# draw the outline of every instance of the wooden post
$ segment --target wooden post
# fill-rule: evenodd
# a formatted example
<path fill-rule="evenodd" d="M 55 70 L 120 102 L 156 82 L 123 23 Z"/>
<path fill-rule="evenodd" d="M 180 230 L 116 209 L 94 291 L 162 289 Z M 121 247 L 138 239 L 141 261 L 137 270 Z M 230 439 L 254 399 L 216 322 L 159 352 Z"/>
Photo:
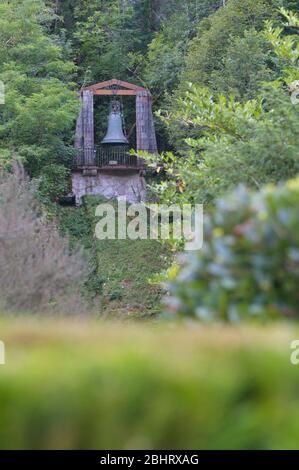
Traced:
<path fill-rule="evenodd" d="M 94 117 L 93 96 L 93 92 L 89 90 L 83 90 L 83 97 L 82 95 L 83 103 L 82 109 L 83 129 L 83 138 L 84 154 L 84 158 L 85 164 L 91 165 L 95 165 L 94 146 Z"/>
<path fill-rule="evenodd" d="M 154 122 L 152 111 L 152 101 L 150 93 L 147 91 L 138 91 L 136 97 L 136 122 L 137 144 L 137 151 L 145 151 L 151 153 L 157 153 L 157 145 Z"/>

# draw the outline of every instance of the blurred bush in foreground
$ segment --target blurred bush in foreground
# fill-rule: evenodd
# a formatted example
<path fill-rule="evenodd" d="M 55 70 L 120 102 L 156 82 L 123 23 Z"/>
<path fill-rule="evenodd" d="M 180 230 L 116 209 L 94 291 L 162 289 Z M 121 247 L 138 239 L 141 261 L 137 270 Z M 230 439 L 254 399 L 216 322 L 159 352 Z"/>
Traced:
<path fill-rule="evenodd" d="M 170 297 L 167 301 L 169 311 L 205 321 L 215 320 L 236 321 L 251 318 L 298 318 L 299 306 L 298 286 L 299 282 L 299 216 L 298 212 L 299 196 L 299 178 L 279 186 L 268 186 L 255 194 L 244 187 L 240 187 L 229 195 L 218 200 L 211 214 L 206 217 L 203 250 L 186 257 L 182 267 L 169 283 Z"/>
<path fill-rule="evenodd" d="M 287 327 L 258 329 L 223 327 L 177 328 L 112 325 L 65 321 L 26 320 L 25 322 L 1 320 L 0 335 L 6 346 L 6 365 L 0 367 L 0 449 L 43 449 L 47 448 L 70 449 L 214 449 L 251 449 L 298 448 L 299 436 L 299 411 L 298 404 L 299 382 L 298 367 L 290 364 L 290 342 L 296 338 L 294 331 Z"/>
<path fill-rule="evenodd" d="M 0 302 L 8 310 L 24 312 L 28 311 L 33 312 L 40 310 L 48 312 L 85 313 L 87 309 L 80 292 L 87 270 L 83 255 L 78 250 L 70 253 L 68 240 L 61 237 L 54 223 L 50 223 L 46 220 L 23 174 L 10 175 L 0 170 Z"/>

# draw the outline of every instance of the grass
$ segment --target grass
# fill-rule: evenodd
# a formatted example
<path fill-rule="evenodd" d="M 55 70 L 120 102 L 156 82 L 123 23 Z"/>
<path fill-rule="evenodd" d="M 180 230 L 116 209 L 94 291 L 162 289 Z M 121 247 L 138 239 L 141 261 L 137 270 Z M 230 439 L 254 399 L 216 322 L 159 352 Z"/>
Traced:
<path fill-rule="evenodd" d="M 251 327 L 197 326 L 193 328 L 166 324 L 154 325 L 122 324 L 82 320 L 6 319 L 2 317 L 0 321 L 0 337 L 6 344 L 6 366 L 0 366 L 0 449 L 133 449 L 182 449 L 281 449 L 298 448 L 299 436 L 299 414 L 298 405 L 299 383 L 298 367 L 290 365 L 290 342 L 298 337 L 299 330 L 285 325 L 255 328 Z"/>
<path fill-rule="evenodd" d="M 98 220 L 95 216 L 95 210 L 97 205 L 106 200 L 98 196 L 90 196 L 85 198 L 85 202 L 82 207 L 74 209 L 62 209 L 60 215 L 60 221 L 63 231 L 69 233 L 73 241 L 82 243 L 89 252 L 91 268 L 91 274 L 87 283 L 86 287 L 90 294 L 99 296 L 101 305 L 101 313 L 109 317 L 126 318 L 148 318 L 155 314 L 159 311 L 161 297 L 163 293 L 161 287 L 149 281 L 170 265 L 171 253 L 167 247 L 154 240 L 97 240 L 94 235 L 95 226 Z"/>

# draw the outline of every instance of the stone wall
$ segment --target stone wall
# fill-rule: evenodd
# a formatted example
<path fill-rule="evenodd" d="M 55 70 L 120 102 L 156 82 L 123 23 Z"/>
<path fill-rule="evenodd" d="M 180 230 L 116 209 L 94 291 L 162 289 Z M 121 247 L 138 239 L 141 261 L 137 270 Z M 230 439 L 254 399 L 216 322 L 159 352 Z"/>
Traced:
<path fill-rule="evenodd" d="M 82 202 L 82 197 L 86 195 L 102 195 L 107 198 L 116 198 L 120 196 L 126 196 L 128 202 L 133 203 L 145 200 L 146 194 L 146 185 L 144 177 L 137 172 L 131 173 L 98 173 L 92 176 L 83 175 L 82 172 L 73 172 L 72 177 L 72 190 L 76 197 L 76 203 L 79 204 Z"/>

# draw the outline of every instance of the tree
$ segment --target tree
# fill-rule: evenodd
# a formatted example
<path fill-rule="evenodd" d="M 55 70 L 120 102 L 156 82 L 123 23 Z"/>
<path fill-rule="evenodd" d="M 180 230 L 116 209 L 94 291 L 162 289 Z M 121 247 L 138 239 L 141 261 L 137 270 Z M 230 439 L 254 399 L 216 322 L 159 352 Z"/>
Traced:
<path fill-rule="evenodd" d="M 211 88 L 217 92 L 223 92 L 228 96 L 233 93 L 237 99 L 244 100 L 252 99 L 259 95 L 263 82 L 268 82 L 275 79 L 279 71 L 271 57 L 271 46 L 254 28 L 244 32 L 244 37 L 233 37 L 221 62 L 219 69 L 211 73 Z"/>
<path fill-rule="evenodd" d="M 189 0 L 185 2 L 176 2 L 174 10 L 171 15 L 167 16 L 165 20 L 161 22 L 160 30 L 156 34 L 149 46 L 147 59 L 144 65 L 144 74 L 145 80 L 154 92 L 162 94 L 166 92 L 170 92 L 177 87 L 179 76 L 183 68 L 190 39 L 196 34 L 197 28 L 202 19 L 208 16 L 219 7 L 219 1 L 204 0 L 200 2 L 197 0 Z"/>
<path fill-rule="evenodd" d="M 242 182 L 257 189 L 265 183 L 276 183 L 294 176 L 299 172 L 299 130 L 298 126 L 299 108 L 293 104 L 290 98 L 291 89 L 287 88 L 298 75 L 299 67 L 298 42 L 294 36 L 285 35 L 282 28 L 275 29 L 271 23 L 267 23 L 265 31 L 261 33 L 261 38 L 267 38 L 268 46 L 272 48 L 273 61 L 281 61 L 280 78 L 263 85 L 259 97 L 241 102 L 233 95 L 218 94 L 197 84 L 189 84 L 189 89 L 184 96 L 176 101 L 176 109 L 170 114 L 162 115 L 162 120 L 173 127 L 178 126 L 185 135 L 185 147 L 178 156 L 167 153 L 163 155 L 161 164 L 168 177 L 163 184 L 155 188 L 163 199 L 170 203 L 172 198 L 184 201 L 209 203 L 218 196 Z M 289 20 L 289 26 L 297 27 L 298 18 L 281 10 Z"/>
<path fill-rule="evenodd" d="M 83 1 L 75 10 L 76 25 L 74 35 L 74 46 L 76 51 L 79 70 L 79 79 L 81 83 L 91 83 L 96 81 L 100 81 L 114 77 L 120 77 L 125 80 L 134 75 L 135 55 L 143 46 L 141 40 L 141 32 L 135 21 L 135 11 L 132 2 L 128 1 L 121 2 L 118 0 L 93 0 L 92 2 L 88 1 Z"/>
<path fill-rule="evenodd" d="M 59 39 L 55 36 L 47 34 L 55 16 L 52 10 L 46 7 L 42 0 L 25 0 L 21 2 L 14 0 L 2 2 L 0 6 L 0 79 L 6 86 L 5 103 L 0 109 L 0 135 L 1 139 L 0 156 L 2 164 L 10 160 L 12 156 L 17 156 L 22 159 L 31 176 L 39 176 L 43 171 L 44 165 L 59 163 L 68 164 L 70 158 L 74 121 L 78 113 L 79 105 L 72 81 L 72 76 L 75 70 L 74 66 L 65 55 L 65 50 Z"/>
<path fill-rule="evenodd" d="M 231 42 L 232 38 L 243 37 L 245 31 L 249 29 L 254 29 L 258 31 L 263 29 L 264 21 L 277 16 L 276 8 L 279 6 L 279 0 L 241 0 L 230 0 L 225 8 L 221 8 L 199 25 L 198 35 L 190 42 L 188 55 L 186 61 L 186 67 L 182 74 L 181 79 L 182 88 L 184 89 L 184 84 L 189 81 L 209 86 L 213 86 L 213 72 L 220 70 L 227 50 Z"/>

